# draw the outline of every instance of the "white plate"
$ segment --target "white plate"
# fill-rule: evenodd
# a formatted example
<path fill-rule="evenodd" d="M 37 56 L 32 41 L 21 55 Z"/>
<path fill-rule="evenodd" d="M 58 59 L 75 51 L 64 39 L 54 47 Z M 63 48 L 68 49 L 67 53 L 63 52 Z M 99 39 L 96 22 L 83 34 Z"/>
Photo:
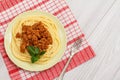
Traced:
<path fill-rule="evenodd" d="M 63 55 L 66 48 L 66 41 L 67 43 L 66 38 L 66 36 L 65 31 L 63 26 L 56 17 L 50 14 L 50 13 L 38 11 L 39 10 L 36 10 L 32 11 L 28 11 L 23 13 L 19 15 L 15 18 L 12 20 L 7 29 L 5 33 L 4 41 L 5 49 L 7 53 L 7 54 L 11 61 L 19 67 L 25 69 L 25 70 L 34 71 L 42 71 L 47 69 L 53 66 L 60 60 Z M 62 47 L 61 48 L 59 52 L 51 59 L 50 60 L 47 64 L 41 64 L 43 65 L 36 64 L 25 62 L 22 61 L 18 59 L 13 55 L 11 50 L 10 47 L 11 40 L 12 36 L 12 28 L 16 20 L 17 19 L 24 16 L 26 14 L 31 15 L 32 12 L 32 15 L 36 15 L 37 14 L 46 16 L 53 20 L 56 24 L 58 28 L 59 35 L 61 42 Z"/>

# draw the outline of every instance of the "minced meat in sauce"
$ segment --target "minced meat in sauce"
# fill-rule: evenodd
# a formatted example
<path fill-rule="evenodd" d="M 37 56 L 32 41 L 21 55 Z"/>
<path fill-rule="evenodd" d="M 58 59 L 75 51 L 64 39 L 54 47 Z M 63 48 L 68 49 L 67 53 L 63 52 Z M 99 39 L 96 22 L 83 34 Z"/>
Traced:
<path fill-rule="evenodd" d="M 51 43 L 52 45 L 52 38 L 49 32 L 44 26 L 42 22 L 37 22 L 39 23 L 36 23 L 31 26 L 26 25 L 22 25 L 22 33 L 19 33 L 19 31 L 16 35 L 16 38 L 20 38 L 22 41 L 20 45 L 20 52 L 24 53 L 27 46 L 33 46 L 37 47 L 41 50 L 46 50 Z"/>

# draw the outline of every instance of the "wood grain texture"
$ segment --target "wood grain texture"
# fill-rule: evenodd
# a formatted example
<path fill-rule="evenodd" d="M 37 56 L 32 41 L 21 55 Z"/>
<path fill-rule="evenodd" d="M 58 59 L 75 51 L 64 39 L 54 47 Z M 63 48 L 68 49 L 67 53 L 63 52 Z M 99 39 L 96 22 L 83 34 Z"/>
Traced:
<path fill-rule="evenodd" d="M 85 34 L 88 41 L 93 48 L 96 53 L 96 57 L 93 59 L 83 64 L 71 71 L 65 74 L 64 80 L 120 80 L 120 41 L 120 35 L 119 37 L 120 31 L 120 0 L 75 0 L 77 1 L 72 0 L 70 1 L 68 1 L 68 3 L 80 25 L 82 29 Z"/>
<path fill-rule="evenodd" d="M 80 26 L 81 26 L 83 32 L 84 32 L 89 43 L 93 48 L 96 54 L 96 57 L 83 64 L 76 68 L 70 71 L 65 74 L 64 80 L 120 80 L 120 35 L 120 0 L 66 0 L 70 7 L 73 13 L 78 21 Z M 7 71 L 4 69 L 6 69 L 3 64 L 0 68 L 2 67 L 2 70 L 0 70 L 0 76 L 1 80 L 9 80 L 9 77 L 7 77 Z M 3 75 L 3 74 L 6 76 L 5 78 Z"/>

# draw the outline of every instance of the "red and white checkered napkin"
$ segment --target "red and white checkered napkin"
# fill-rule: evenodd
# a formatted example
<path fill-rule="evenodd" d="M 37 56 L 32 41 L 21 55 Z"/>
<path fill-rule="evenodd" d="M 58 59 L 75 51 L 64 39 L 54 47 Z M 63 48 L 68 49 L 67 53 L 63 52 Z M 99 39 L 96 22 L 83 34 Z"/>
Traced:
<path fill-rule="evenodd" d="M 81 47 L 77 54 L 74 56 L 67 69 L 67 71 L 68 71 L 78 66 L 82 63 L 94 57 L 95 55 L 92 49 L 88 44 L 84 37 L 83 33 L 81 31 L 80 27 L 77 22 L 72 13 L 70 9 L 66 3 L 65 0 L 42 0 L 44 1 L 38 0 L 2 0 L 0 3 L 0 27 L 0 52 L 1 52 L 8 70 L 10 76 L 12 80 L 32 80 L 30 79 L 39 80 L 52 80 L 60 74 L 67 60 L 70 53 L 70 49 L 72 45 L 78 37 L 79 38 L 83 38 L 82 46 Z M 14 17 L 23 12 L 28 10 L 32 10 L 35 9 L 48 12 L 51 13 L 57 17 L 61 22 L 64 26 L 66 32 L 67 38 L 67 48 L 63 57 L 60 62 L 51 68 L 47 70 L 40 72 L 30 72 L 22 69 L 13 64 L 9 59 L 5 51 L 3 41 L 4 43 L 4 38 L 3 38 L 5 31 L 8 26 L 8 24 Z"/>

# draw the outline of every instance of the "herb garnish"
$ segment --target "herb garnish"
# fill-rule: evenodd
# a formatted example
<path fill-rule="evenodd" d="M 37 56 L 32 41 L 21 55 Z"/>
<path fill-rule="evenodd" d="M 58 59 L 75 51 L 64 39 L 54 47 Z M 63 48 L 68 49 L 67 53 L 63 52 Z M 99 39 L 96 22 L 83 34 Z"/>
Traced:
<path fill-rule="evenodd" d="M 39 60 L 41 58 L 39 57 L 45 54 L 45 51 L 39 51 L 41 50 L 37 47 L 31 46 L 27 46 L 27 50 L 29 53 L 31 57 L 31 62 L 33 63 Z"/>

